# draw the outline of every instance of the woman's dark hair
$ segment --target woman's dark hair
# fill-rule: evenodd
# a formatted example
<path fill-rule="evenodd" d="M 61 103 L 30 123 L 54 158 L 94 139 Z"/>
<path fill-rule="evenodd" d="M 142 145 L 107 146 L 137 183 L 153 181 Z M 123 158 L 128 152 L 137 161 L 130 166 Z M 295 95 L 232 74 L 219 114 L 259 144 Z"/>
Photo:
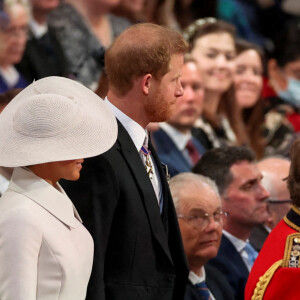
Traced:
<path fill-rule="evenodd" d="M 258 99 L 258 100 L 253 107 L 246 108 L 242 110 L 242 118 L 244 122 L 245 126 L 244 130 L 245 130 L 248 137 L 248 143 L 255 153 L 257 158 L 260 159 L 263 157 L 265 145 L 265 142 L 262 135 L 262 129 L 264 121 L 264 105 L 262 99 Z M 248 50 L 252 50 L 256 51 L 260 58 L 262 65 L 264 71 L 265 69 L 265 58 L 263 50 L 257 45 L 241 39 L 236 40 L 236 45 L 237 55 L 238 55 Z"/>
<path fill-rule="evenodd" d="M 278 33 L 278 34 L 274 40 L 274 50 L 270 53 L 270 57 L 275 59 L 280 67 L 284 67 L 287 63 L 295 61 L 300 59 L 300 21 L 294 19 L 287 22 L 284 27 L 282 31 Z"/>

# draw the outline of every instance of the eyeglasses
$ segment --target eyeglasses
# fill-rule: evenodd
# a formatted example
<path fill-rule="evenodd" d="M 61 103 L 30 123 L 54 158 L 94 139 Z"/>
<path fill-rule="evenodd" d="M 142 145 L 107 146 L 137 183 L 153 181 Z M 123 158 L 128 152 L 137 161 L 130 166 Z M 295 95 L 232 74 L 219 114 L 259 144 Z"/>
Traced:
<path fill-rule="evenodd" d="M 292 203 L 292 200 L 290 199 L 283 200 L 279 200 L 267 199 L 266 202 L 272 204 L 279 204 Z"/>
<path fill-rule="evenodd" d="M 12 27 L 9 26 L 2 31 L 8 38 L 12 38 L 27 37 L 28 33 L 28 26 Z"/>
<path fill-rule="evenodd" d="M 213 218 L 215 223 L 219 226 L 223 225 L 224 218 L 226 218 L 228 214 L 226 212 L 220 211 L 212 214 L 204 213 L 200 215 L 194 215 L 189 216 L 185 215 L 177 215 L 178 218 L 187 220 L 192 226 L 202 229 L 206 228 L 210 223 L 211 222 L 211 218 Z"/>

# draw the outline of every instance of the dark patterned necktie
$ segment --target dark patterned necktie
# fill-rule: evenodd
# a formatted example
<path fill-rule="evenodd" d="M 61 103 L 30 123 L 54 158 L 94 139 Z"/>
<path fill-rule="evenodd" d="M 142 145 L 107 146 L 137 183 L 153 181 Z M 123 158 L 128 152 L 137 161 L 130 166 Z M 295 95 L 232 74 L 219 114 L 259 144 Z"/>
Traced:
<path fill-rule="evenodd" d="M 186 145 L 186 148 L 191 159 L 194 166 L 197 163 L 200 158 L 200 155 L 192 140 L 190 139 Z"/>
<path fill-rule="evenodd" d="M 198 283 L 195 285 L 200 296 L 200 298 L 198 299 L 205 300 L 212 300 L 212 298 L 211 298 L 209 290 L 205 282 L 205 281 Z"/>

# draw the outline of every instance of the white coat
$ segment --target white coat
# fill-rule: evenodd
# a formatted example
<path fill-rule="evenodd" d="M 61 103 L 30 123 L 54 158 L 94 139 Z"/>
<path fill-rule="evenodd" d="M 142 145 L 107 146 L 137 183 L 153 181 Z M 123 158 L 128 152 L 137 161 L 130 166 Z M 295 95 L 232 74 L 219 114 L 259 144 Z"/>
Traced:
<path fill-rule="evenodd" d="M 59 185 L 60 192 L 48 183 L 31 172 L 23 168 L 15 168 L 9 187 L 0 199 L 0 300 L 84 300 L 92 266 L 93 254 L 93 242 L 91 236 L 81 223 L 81 220 L 71 201 Z"/>

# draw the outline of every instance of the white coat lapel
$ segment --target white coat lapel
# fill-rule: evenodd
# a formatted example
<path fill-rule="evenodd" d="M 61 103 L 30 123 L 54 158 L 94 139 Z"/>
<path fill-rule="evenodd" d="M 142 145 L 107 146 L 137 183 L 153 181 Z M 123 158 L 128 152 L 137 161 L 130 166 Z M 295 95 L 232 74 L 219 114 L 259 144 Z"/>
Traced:
<path fill-rule="evenodd" d="M 30 171 L 23 168 L 15 168 L 8 188 L 22 194 L 37 203 L 62 222 L 68 226 L 75 228 L 76 226 L 76 218 L 81 222 L 82 222 L 76 210 L 71 201 L 60 186 L 61 192 L 56 189 L 44 180 L 34 174 Z"/>

